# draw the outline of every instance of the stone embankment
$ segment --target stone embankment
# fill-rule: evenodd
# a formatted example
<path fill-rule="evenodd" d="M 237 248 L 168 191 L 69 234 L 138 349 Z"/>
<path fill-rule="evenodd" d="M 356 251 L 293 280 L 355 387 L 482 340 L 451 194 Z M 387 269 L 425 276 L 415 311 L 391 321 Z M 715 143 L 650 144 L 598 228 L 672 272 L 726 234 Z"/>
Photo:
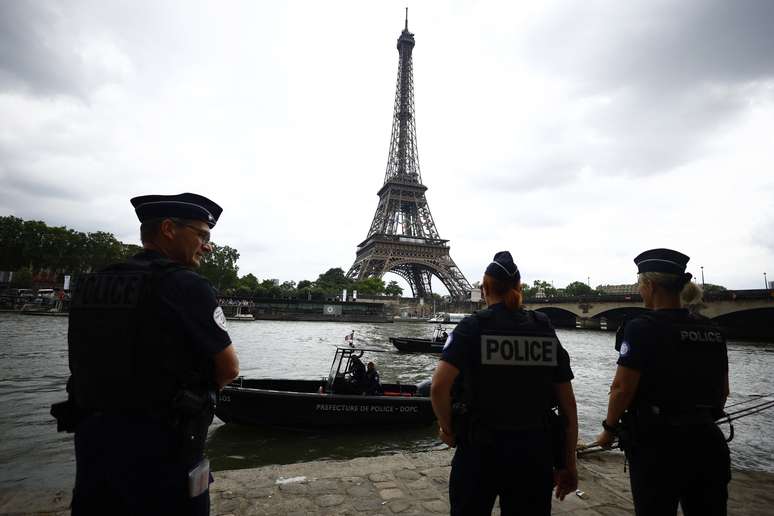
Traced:
<path fill-rule="evenodd" d="M 446 450 L 414 454 L 402 454 L 345 461 L 323 461 L 218 472 L 211 488 L 212 506 L 211 514 L 220 516 L 231 515 L 340 515 L 448 514 L 448 480 L 452 451 Z M 585 516 L 613 516 L 633 514 L 628 478 L 623 469 L 623 456 L 618 453 L 603 453 L 584 458 L 579 463 L 579 492 L 553 504 L 553 514 Z M 729 515 L 759 516 L 770 515 L 774 506 L 774 474 L 735 470 L 730 488 Z M 68 515 L 69 492 L 64 490 L 12 490 L 0 492 L 0 514 L 31 514 Z"/>

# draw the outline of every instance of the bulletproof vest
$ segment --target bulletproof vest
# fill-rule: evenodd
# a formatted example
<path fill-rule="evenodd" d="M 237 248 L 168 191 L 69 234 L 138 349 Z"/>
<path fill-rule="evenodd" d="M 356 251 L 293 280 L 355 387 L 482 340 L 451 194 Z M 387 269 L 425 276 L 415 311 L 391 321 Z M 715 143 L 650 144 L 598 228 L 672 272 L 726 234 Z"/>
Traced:
<path fill-rule="evenodd" d="M 700 409 L 709 409 L 718 414 L 721 409 L 727 363 L 726 339 L 718 327 L 708 319 L 697 315 L 660 311 L 653 311 L 637 317 L 651 322 L 654 329 L 653 338 L 649 341 L 638 389 L 633 405 L 647 408 L 658 407 L 658 412 L 665 415 L 690 413 Z"/>
<path fill-rule="evenodd" d="M 183 267 L 165 259 L 146 261 L 132 259 L 99 272 L 81 276 L 73 293 L 69 316 L 68 346 L 71 377 L 67 389 L 78 406 L 88 411 L 144 413 L 168 411 L 172 401 L 181 389 L 206 390 L 212 366 L 208 358 L 196 356 L 188 346 L 181 327 L 172 320 L 162 298 L 160 290 L 162 279 L 168 274 Z"/>
<path fill-rule="evenodd" d="M 543 423 L 553 403 L 553 376 L 559 361 L 560 343 L 546 316 L 532 311 L 487 310 L 472 315 L 478 323 L 479 331 L 473 338 L 479 340 L 471 347 L 472 363 L 471 370 L 464 372 L 464 388 L 472 417 L 486 426 L 497 429 L 519 428 Z"/>

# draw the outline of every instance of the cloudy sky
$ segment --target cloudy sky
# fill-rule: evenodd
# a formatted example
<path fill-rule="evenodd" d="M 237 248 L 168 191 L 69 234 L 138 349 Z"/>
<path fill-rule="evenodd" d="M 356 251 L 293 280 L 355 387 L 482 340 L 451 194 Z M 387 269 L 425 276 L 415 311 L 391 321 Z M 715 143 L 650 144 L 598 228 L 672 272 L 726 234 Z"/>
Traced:
<path fill-rule="evenodd" d="M 450 240 L 452 256 L 470 282 L 477 281 L 495 250 L 511 249 L 526 281 L 545 279 L 558 286 L 589 278 L 593 285 L 634 281 L 633 256 L 650 247 L 674 247 L 693 257 L 688 271 L 732 288 L 762 288 L 764 271 L 774 277 L 774 1 L 760 0 L 539 1 L 529 2 L 409 1 L 409 29 L 415 33 L 414 72 L 420 165 L 429 203 L 441 236 Z M 398 58 L 395 43 L 402 29 L 405 1 L 211 2 L 171 1 L 126 2 L 98 1 L 0 1 L 0 213 L 86 231 L 108 230 L 124 241 L 139 243 L 138 223 L 127 199 L 139 194 L 195 192 L 210 196 L 225 208 L 213 240 L 240 250 L 240 273 L 285 280 L 311 279 L 331 267 L 349 268 L 371 222 L 387 160 Z"/>

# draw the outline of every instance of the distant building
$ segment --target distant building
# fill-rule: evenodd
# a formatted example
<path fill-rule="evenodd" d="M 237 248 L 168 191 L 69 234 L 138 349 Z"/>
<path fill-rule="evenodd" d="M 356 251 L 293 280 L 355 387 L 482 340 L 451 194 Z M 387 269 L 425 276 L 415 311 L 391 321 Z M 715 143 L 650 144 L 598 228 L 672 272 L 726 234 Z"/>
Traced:
<path fill-rule="evenodd" d="M 637 283 L 633 284 L 609 285 L 601 285 L 597 287 L 598 291 L 604 294 L 617 295 L 623 295 L 638 294 L 639 292 Z"/>

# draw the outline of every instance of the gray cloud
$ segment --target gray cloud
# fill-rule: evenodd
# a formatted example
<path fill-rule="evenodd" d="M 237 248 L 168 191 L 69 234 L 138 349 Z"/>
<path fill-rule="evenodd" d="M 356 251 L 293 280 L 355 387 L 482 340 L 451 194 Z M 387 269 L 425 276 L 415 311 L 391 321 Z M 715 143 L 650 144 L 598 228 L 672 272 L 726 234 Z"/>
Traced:
<path fill-rule="evenodd" d="M 544 177 L 546 182 L 566 179 L 585 167 L 604 175 L 647 175 L 665 172 L 706 155 L 708 141 L 719 131 L 733 124 L 755 97 L 773 98 L 770 81 L 774 80 L 774 3 L 766 0 L 754 0 L 735 2 L 697 0 L 680 2 L 650 2 L 628 5 L 624 10 L 621 3 L 593 4 L 572 2 L 559 5 L 554 13 L 520 37 L 521 52 L 514 59 L 525 60 L 558 83 L 570 84 L 571 101 L 588 103 L 587 109 L 574 122 L 566 112 L 542 122 L 551 126 L 553 148 L 558 135 L 570 139 L 546 165 L 537 165 L 527 176 Z M 566 167 L 556 168 L 551 162 L 566 162 Z"/>
<path fill-rule="evenodd" d="M 43 95 L 60 94 L 83 95 L 84 88 L 83 64 L 71 44 L 64 44 L 67 37 L 73 34 L 66 34 L 65 19 L 62 12 L 57 10 L 57 4 L 37 2 L 0 2 L 0 90 L 11 91 L 25 91 Z"/>
<path fill-rule="evenodd" d="M 739 83 L 770 78 L 774 72 L 774 40 L 771 35 L 771 28 L 774 24 L 774 4 L 768 0 L 742 0 L 735 2 L 720 0 L 687 0 L 680 2 L 663 1 L 631 4 L 624 10 L 620 3 L 594 4 L 571 2 L 559 5 L 555 14 L 529 31 L 525 48 L 529 54 L 540 58 L 533 64 L 556 72 L 583 76 L 586 87 L 592 90 L 613 85 L 632 85 L 657 93 L 666 90 L 679 90 L 706 82 Z"/>

